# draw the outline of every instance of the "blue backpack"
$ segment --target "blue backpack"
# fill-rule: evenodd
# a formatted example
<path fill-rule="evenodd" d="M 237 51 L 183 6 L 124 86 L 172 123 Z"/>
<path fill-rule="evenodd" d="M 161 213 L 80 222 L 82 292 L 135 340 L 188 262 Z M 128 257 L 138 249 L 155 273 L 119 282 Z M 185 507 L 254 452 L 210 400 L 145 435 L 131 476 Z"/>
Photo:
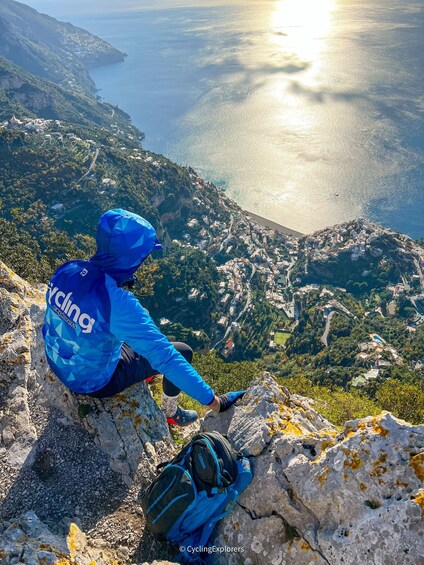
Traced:
<path fill-rule="evenodd" d="M 253 477 L 249 460 L 233 449 L 227 439 L 217 432 L 197 434 L 181 451 L 175 458 L 166 465 L 147 490 L 142 497 L 141 503 L 149 529 L 155 537 L 173 543 L 179 543 L 182 561 L 188 563 L 203 563 L 208 555 L 207 543 L 216 523 L 232 510 L 240 493 L 248 486 Z"/>

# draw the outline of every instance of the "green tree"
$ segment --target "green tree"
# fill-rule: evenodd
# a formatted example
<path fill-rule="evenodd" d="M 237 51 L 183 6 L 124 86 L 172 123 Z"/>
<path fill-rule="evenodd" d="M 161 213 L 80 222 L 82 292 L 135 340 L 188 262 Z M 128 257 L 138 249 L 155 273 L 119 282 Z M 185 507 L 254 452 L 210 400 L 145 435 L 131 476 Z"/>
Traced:
<path fill-rule="evenodd" d="M 403 383 L 396 379 L 389 379 L 376 391 L 376 398 L 379 405 L 384 409 L 394 413 L 397 416 L 414 424 L 420 424 L 424 422 L 424 391 L 419 384 Z"/>

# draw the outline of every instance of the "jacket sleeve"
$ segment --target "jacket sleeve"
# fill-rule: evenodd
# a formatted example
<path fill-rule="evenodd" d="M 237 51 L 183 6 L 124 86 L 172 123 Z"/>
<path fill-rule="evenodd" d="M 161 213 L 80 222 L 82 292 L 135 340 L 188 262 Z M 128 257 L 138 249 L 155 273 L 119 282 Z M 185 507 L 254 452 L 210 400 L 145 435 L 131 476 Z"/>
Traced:
<path fill-rule="evenodd" d="M 120 340 L 126 343 L 134 350 L 147 359 L 153 368 L 167 377 L 170 381 L 187 394 L 204 405 L 211 403 L 214 397 L 214 393 L 212 389 L 160 331 L 148 313 L 131 293 L 120 288 L 114 287 L 109 290 L 111 305 L 110 330 Z"/>

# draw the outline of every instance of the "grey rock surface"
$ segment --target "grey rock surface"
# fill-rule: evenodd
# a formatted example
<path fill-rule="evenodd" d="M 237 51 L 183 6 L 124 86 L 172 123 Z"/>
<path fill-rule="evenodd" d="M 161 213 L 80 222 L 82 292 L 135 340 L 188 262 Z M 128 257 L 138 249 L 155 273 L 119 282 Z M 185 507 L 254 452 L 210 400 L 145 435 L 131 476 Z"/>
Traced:
<path fill-rule="evenodd" d="M 3 524 L 3 530 L 0 540 L 0 557 L 7 563 L 19 562 L 30 565 L 42 563 L 47 565 L 60 563 L 64 565 L 75 563 L 82 565 L 93 565 L 93 563 L 100 565 L 112 564 L 114 560 L 114 554 L 103 549 L 90 547 L 85 536 L 76 524 L 70 524 L 67 532 L 53 534 L 46 525 L 41 522 L 34 512 L 27 512 L 18 519 L 8 523 Z"/>
<path fill-rule="evenodd" d="M 156 541 L 146 529 L 138 497 L 156 473 L 156 465 L 176 453 L 168 427 L 147 386 L 142 383 L 111 399 L 101 401 L 71 394 L 48 370 L 41 338 L 45 288 L 33 288 L 0 263 L 0 564 L 131 565 L 153 562 L 158 565 L 177 560 L 178 550 Z M 388 414 L 347 422 L 342 433 L 313 409 L 313 401 L 290 393 L 266 373 L 253 382 L 243 399 L 224 414 L 208 413 L 201 428 L 225 433 L 235 447 L 251 459 L 255 475 L 250 487 L 241 495 L 233 512 L 217 527 L 212 543 L 216 550 L 211 556 L 211 563 L 257 565 L 322 565 L 408 565 L 424 563 L 424 426 L 413 426 Z"/>
<path fill-rule="evenodd" d="M 268 374 L 263 374 L 251 387 L 243 399 L 223 417 L 210 412 L 201 423 L 204 430 L 217 429 L 228 436 L 229 440 L 251 460 L 255 475 L 252 483 L 240 497 L 236 508 L 217 528 L 214 541 L 215 547 L 244 548 L 242 553 L 215 553 L 214 563 L 269 563 L 273 565 L 319 563 L 360 565 L 365 563 L 379 565 L 424 563 L 424 426 L 413 426 L 386 413 L 356 421 L 347 422 L 342 433 L 315 411 L 310 400 L 290 393 Z"/>
<path fill-rule="evenodd" d="M 111 399 L 99 400 L 70 393 L 49 370 L 44 353 L 41 332 L 44 313 L 45 288 L 33 288 L 0 262 L 0 520 L 7 539 L 19 529 L 3 525 L 26 520 L 27 512 L 35 512 L 34 522 L 38 520 L 63 540 L 52 545 L 63 552 L 66 539 L 74 526 L 83 530 L 89 544 L 96 542 L 108 547 L 109 557 L 113 551 L 121 563 L 127 563 L 130 555 L 140 560 L 170 556 L 168 548 L 155 542 L 144 529 L 144 521 L 138 499 L 139 493 L 155 476 L 157 463 L 170 458 L 174 452 L 174 445 L 162 413 L 153 399 L 147 385 L 142 383 Z M 32 555 L 28 563 L 36 562 L 29 544 L 23 555 Z M 44 556 L 46 564 L 50 557 Z"/>

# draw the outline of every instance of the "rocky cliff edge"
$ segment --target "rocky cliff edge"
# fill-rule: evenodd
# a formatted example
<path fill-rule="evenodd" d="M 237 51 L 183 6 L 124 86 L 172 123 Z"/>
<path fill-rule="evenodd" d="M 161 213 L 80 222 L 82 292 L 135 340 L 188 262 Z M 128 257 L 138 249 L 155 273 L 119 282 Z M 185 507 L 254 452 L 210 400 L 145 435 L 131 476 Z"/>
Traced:
<path fill-rule="evenodd" d="M 155 474 L 156 465 L 173 455 L 175 448 L 162 415 L 145 384 L 139 384 L 113 399 L 97 400 L 70 394 L 49 371 L 44 355 L 41 335 L 45 287 L 33 288 L 0 263 L 0 564 L 129 564 L 157 558 L 178 560 L 178 553 L 153 540 L 145 530 L 138 495 Z M 207 430 L 215 429 L 227 435 L 235 447 L 250 458 L 256 475 L 251 485 L 241 496 L 233 512 L 218 526 L 212 543 L 218 551 L 211 554 L 211 563 L 273 564 L 415 564 L 424 562 L 424 426 L 413 426 L 384 413 L 377 417 L 348 422 L 341 432 L 314 410 L 312 400 L 291 394 L 268 374 L 259 376 L 240 403 L 223 415 L 208 414 L 201 425 Z"/>

